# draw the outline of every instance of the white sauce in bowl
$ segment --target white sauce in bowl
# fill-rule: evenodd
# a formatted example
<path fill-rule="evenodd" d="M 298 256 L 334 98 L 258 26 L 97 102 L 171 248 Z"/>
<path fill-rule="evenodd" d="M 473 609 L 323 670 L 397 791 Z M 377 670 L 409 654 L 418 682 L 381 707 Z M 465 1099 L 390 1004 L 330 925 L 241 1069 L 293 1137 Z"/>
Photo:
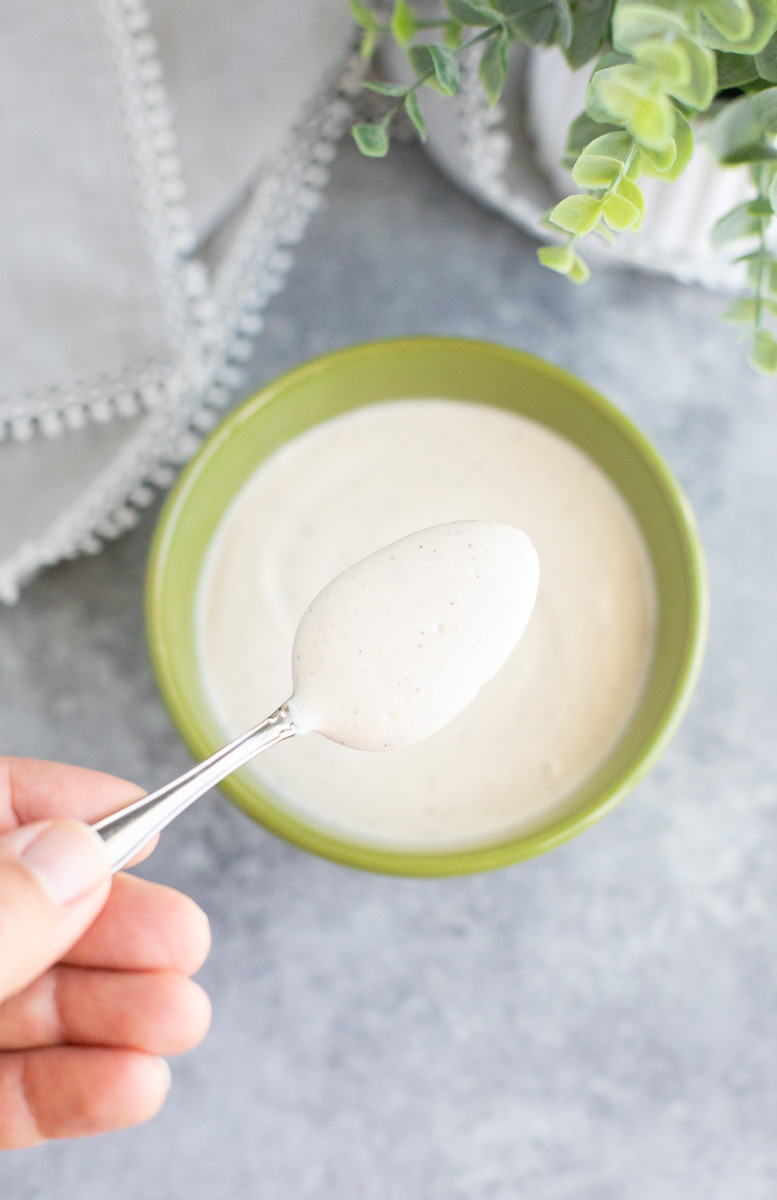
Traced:
<path fill-rule="evenodd" d="M 293 698 L 289 708 L 299 732 L 316 731 L 344 746 L 367 751 L 394 750 L 430 737 L 461 713 L 503 665 L 523 634 L 535 602 L 539 575 L 538 556 L 526 534 L 508 525 L 487 521 L 461 521 L 414 533 L 374 552 L 326 585 L 303 615 L 295 635 L 292 653 Z"/>
<path fill-rule="evenodd" d="M 283 802 L 317 822 L 354 837 L 396 846 L 435 847 L 483 841 L 522 827 L 558 804 L 604 760 L 629 722 L 649 668 L 655 619 L 654 583 L 646 547 L 630 510 L 604 473 L 568 441 L 531 420 L 488 406 L 448 400 L 408 400 L 370 405 L 323 423 L 295 439 L 263 462 L 227 510 L 209 552 L 199 592 L 199 658 L 207 692 L 226 739 L 246 731 L 292 693 L 291 648 L 297 626 L 315 594 L 353 563 L 417 529 L 458 521 L 496 521 L 525 531 L 538 553 L 542 573 L 535 608 L 525 633 L 504 666 L 462 714 L 427 740 L 381 755 L 349 749 L 315 733 L 288 741 L 261 756 L 248 769 Z"/>

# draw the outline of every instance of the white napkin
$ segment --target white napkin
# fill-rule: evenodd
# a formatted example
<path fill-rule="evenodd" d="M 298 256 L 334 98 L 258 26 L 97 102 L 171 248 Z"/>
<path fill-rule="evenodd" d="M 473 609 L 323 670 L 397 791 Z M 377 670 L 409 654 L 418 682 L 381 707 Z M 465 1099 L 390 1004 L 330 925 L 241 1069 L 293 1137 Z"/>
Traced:
<path fill-rule="evenodd" d="M 174 465 L 189 455 L 238 380 L 240 366 L 261 326 L 261 309 L 291 266 L 287 248 L 301 237 L 348 115 L 360 68 L 350 52 L 352 25 L 345 0 L 306 0 L 304 8 L 275 0 L 43 0 L 0 0 L 0 152 L 4 166 L 0 205 L 0 429 L 6 438 L 0 448 L 0 598 L 13 601 L 20 585 L 39 565 L 100 546 L 100 539 L 122 532 L 153 494 L 148 485 L 169 483 Z M 213 237 L 228 222 L 229 236 Z"/>

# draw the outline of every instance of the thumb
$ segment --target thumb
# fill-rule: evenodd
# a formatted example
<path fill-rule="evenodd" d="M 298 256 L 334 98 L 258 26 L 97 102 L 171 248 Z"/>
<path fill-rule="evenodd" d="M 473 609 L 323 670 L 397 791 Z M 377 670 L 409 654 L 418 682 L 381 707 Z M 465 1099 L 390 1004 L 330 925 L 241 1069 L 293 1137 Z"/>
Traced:
<path fill-rule="evenodd" d="M 24 988 L 61 957 L 91 924 L 106 901 L 110 890 L 111 873 L 106 849 L 99 835 L 87 825 L 75 820 L 56 820 L 30 823 L 0 837 L 0 1002 Z"/>

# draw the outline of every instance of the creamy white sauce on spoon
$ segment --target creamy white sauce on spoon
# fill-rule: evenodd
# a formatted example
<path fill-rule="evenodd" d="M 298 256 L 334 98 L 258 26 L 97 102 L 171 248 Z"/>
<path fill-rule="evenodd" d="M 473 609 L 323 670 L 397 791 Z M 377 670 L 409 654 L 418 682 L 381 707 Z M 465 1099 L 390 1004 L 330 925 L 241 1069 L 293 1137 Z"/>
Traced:
<path fill-rule="evenodd" d="M 509 525 L 488 521 L 462 521 L 441 525 L 404 537 L 355 564 L 329 583 L 314 599 L 297 628 L 292 651 L 293 698 L 290 712 L 300 732 L 316 731 L 345 746 L 366 751 L 392 750 L 423 740 L 446 725 L 472 702 L 480 689 L 501 668 L 523 634 L 536 599 L 540 562 L 528 536 Z"/>

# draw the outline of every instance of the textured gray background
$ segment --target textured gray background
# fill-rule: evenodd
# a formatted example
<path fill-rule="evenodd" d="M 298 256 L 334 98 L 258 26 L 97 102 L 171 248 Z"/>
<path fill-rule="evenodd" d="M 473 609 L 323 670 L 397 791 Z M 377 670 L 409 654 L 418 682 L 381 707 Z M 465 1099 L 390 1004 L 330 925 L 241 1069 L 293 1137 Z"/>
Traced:
<path fill-rule="evenodd" d="M 273 305 L 250 372 L 255 386 L 308 356 L 360 339 L 405 332 L 441 332 L 483 337 L 526 348 L 578 373 L 621 405 L 655 441 L 688 490 L 708 549 L 713 597 L 711 641 L 702 681 L 684 726 L 660 765 L 629 800 L 598 827 L 545 857 L 489 876 L 430 883 L 371 877 L 320 861 L 273 839 L 214 795 L 180 819 L 144 870 L 191 893 L 211 915 L 215 946 L 201 977 L 215 1004 L 213 1031 L 201 1047 L 173 1064 L 174 1087 L 163 1113 L 146 1128 L 6 1155 L 0 1163 L 0 1194 L 9 1200 L 611 1200 L 772 1200 L 777 1186 L 777 994 L 776 701 L 777 386 L 749 373 L 733 334 L 716 324 L 721 298 L 629 272 L 603 273 L 579 291 L 538 267 L 531 241 L 454 190 L 416 149 L 396 147 L 386 162 L 366 162 L 346 147 L 286 290 Z M 17 609 L 0 613 L 2 750 L 88 764 L 155 786 L 187 767 L 187 756 L 159 701 L 144 647 L 140 596 L 153 515 L 104 555 L 49 571 L 28 590 Z"/>

